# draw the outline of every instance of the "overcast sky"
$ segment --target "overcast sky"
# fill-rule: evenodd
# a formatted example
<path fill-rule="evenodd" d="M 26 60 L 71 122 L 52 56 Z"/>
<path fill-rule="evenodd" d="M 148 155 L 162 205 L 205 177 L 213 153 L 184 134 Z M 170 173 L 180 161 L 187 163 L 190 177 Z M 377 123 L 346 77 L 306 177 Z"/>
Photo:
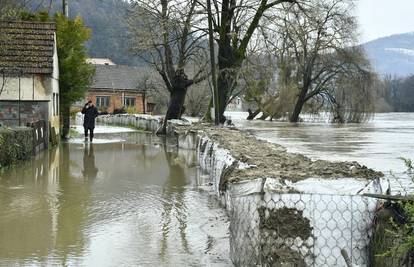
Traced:
<path fill-rule="evenodd" d="M 361 38 L 363 42 L 372 40 L 381 37 L 387 36 L 398 33 L 414 32 L 414 0 L 357 0 L 357 14 L 360 24 Z"/>

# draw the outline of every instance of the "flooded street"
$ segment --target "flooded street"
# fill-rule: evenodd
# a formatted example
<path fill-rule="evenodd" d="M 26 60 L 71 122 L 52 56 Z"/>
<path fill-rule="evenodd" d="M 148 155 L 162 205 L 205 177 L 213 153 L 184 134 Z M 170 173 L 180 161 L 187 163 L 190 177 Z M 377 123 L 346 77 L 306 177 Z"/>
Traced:
<path fill-rule="evenodd" d="M 32 160 L 0 173 L 0 266 L 156 266 L 230 266 L 227 217 L 197 170 L 194 151 L 178 150 L 175 145 L 148 134 L 134 132 L 126 133 L 96 134 L 96 144 L 85 144 L 81 138 L 62 145 L 57 149 L 42 153 Z"/>

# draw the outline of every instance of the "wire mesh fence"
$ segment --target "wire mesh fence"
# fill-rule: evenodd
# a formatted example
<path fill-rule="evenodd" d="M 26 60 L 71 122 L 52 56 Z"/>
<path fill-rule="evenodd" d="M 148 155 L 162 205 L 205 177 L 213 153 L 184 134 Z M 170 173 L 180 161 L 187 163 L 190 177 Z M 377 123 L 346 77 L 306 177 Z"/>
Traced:
<path fill-rule="evenodd" d="M 242 196 L 230 197 L 230 220 L 231 258 L 236 266 L 308 266 L 347 266 L 341 254 L 342 249 L 346 250 L 353 264 L 365 267 L 368 263 L 368 248 L 371 225 L 376 205 L 375 200 L 359 196 L 346 196 L 315 194 L 283 193 L 254 193 Z"/>

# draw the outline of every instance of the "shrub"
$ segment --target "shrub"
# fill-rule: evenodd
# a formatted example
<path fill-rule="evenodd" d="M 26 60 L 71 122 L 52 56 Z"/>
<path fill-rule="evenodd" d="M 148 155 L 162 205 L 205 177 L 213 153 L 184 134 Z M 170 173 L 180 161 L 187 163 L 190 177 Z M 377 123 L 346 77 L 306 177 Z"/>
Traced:
<path fill-rule="evenodd" d="M 26 127 L 22 127 L 10 128 L 0 127 L 0 167 L 4 167 L 14 163 L 19 160 L 23 160 L 27 159 L 31 157 L 33 153 L 33 129 Z"/>

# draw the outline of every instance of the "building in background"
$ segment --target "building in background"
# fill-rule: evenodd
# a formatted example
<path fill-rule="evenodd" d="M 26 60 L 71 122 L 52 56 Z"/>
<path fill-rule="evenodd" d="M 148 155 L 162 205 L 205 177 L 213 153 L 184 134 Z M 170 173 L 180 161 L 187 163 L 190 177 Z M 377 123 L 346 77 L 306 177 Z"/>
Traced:
<path fill-rule="evenodd" d="M 243 111 L 243 99 L 239 96 L 235 96 L 237 97 L 233 97 L 229 104 L 227 106 L 226 110 L 229 111 Z"/>
<path fill-rule="evenodd" d="M 116 65 L 111 59 L 107 58 L 90 58 L 86 60 L 87 63 L 95 65 Z"/>
<path fill-rule="evenodd" d="M 91 59 L 87 62 L 96 63 L 100 64 L 94 64 L 96 69 L 92 84 L 91 85 L 87 92 L 85 102 L 91 100 L 96 106 L 100 112 L 105 112 L 112 113 L 122 109 L 132 112 L 139 113 L 149 113 L 155 104 L 147 102 L 146 95 L 146 89 L 143 83 L 149 74 L 148 68 L 127 66 L 123 65 L 115 65 L 110 59 Z"/>
<path fill-rule="evenodd" d="M 59 78 L 58 61 L 55 32 L 56 28 L 54 23 L 30 22 L 0 22 L 0 124 L 11 126 L 23 126 L 40 121 L 45 121 L 47 128 L 46 135 L 53 128 L 53 133 L 59 134 Z"/>

